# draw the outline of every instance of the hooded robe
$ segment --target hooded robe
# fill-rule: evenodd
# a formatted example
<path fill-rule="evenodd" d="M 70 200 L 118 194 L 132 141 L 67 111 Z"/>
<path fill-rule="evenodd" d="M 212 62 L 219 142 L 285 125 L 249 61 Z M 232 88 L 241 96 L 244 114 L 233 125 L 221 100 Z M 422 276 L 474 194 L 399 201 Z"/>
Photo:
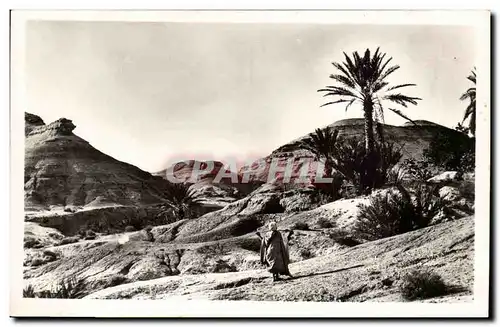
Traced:
<path fill-rule="evenodd" d="M 288 267 L 289 262 L 289 258 L 288 239 L 284 239 L 279 231 L 272 231 L 267 233 L 262 239 L 260 248 L 261 264 L 268 264 L 268 271 L 272 273 L 277 273 L 285 275 L 290 275 Z"/>

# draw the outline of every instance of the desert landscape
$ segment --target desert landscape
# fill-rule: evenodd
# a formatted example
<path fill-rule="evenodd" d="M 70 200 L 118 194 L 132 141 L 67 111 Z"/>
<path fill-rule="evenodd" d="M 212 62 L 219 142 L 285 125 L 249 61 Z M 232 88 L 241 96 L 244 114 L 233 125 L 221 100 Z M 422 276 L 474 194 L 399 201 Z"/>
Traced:
<path fill-rule="evenodd" d="M 336 200 L 319 186 L 282 183 L 279 173 L 271 183 L 266 182 L 267 170 L 260 170 L 251 184 L 213 183 L 213 177 L 222 167 L 217 163 L 211 172 L 203 174 L 195 184 L 185 183 L 180 189 L 161 177 L 162 173 L 151 174 L 101 153 L 72 132 L 76 125 L 64 118 L 46 125 L 40 117 L 26 113 L 25 221 L 24 262 L 25 296 L 109 299 L 155 299 L 174 298 L 227 300 L 319 301 L 405 301 L 400 290 L 408 272 L 423 271 L 437 275 L 446 283 L 447 291 L 441 295 L 418 301 L 451 302 L 472 300 L 474 244 L 474 173 L 413 167 L 424 160 L 424 152 L 437 137 L 468 140 L 466 134 L 426 121 L 420 121 L 402 126 L 383 125 L 386 138 L 405 147 L 399 162 L 403 162 L 395 179 L 368 194 L 357 195 L 346 186 Z M 359 226 L 361 208 L 380 198 L 401 195 L 401 185 L 406 185 L 414 204 L 421 200 L 419 212 L 426 220 L 425 226 L 401 234 L 396 228 L 386 227 L 388 234 L 363 235 Z M 268 221 L 277 221 L 280 230 L 294 230 L 290 243 L 291 271 L 295 278 L 273 283 L 259 259 L 260 240 L 254 232 L 266 230 Z M 311 157 L 317 158 L 309 151 L 300 147 L 300 138 L 273 151 L 265 160 Z M 338 130 L 340 137 L 362 137 L 364 124 L 363 118 L 336 122 L 324 128 Z M 174 173 L 191 175 L 193 165 L 182 163 Z M 175 210 L 184 205 L 194 208 L 188 216 L 180 217 Z M 248 166 L 235 173 L 240 177 Z M 417 192 L 423 186 L 425 194 Z"/>
<path fill-rule="evenodd" d="M 476 209 L 476 50 L 472 46 L 477 30 L 464 26 L 375 25 L 325 24 L 260 24 L 111 21 L 26 21 L 26 106 L 16 113 L 24 112 L 24 223 L 23 297 L 70 299 L 177 299 L 225 301 L 400 302 L 458 303 L 475 301 L 474 276 Z"/>

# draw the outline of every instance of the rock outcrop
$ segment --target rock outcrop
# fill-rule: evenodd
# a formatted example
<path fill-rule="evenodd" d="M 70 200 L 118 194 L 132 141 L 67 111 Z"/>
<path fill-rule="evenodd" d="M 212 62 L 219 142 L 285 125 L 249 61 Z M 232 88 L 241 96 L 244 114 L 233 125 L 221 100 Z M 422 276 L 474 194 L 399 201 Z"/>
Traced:
<path fill-rule="evenodd" d="M 162 188 L 165 181 L 133 166 L 119 161 L 97 150 L 86 141 L 73 133 L 75 126 L 71 120 L 63 118 L 49 124 L 45 125 L 39 116 L 25 113 L 25 124 L 25 206 L 26 210 L 38 210 L 49 209 L 53 206 L 61 208 L 69 206 L 73 207 L 119 205 L 137 205 L 162 202 Z"/>

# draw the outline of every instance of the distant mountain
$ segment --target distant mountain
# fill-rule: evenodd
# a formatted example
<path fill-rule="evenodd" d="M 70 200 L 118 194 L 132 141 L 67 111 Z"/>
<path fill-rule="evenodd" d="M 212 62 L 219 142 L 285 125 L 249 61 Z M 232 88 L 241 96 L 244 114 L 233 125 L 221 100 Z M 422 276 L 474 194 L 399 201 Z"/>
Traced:
<path fill-rule="evenodd" d="M 197 191 L 199 197 L 215 204 L 226 204 L 232 202 L 243 193 L 247 192 L 247 185 L 240 183 L 241 179 L 238 174 L 229 170 L 223 162 L 217 161 L 207 161 L 189 160 L 172 164 L 169 168 L 152 174 L 168 180 L 173 181 L 174 178 L 192 185 L 191 187 Z M 217 178 L 218 174 L 221 177 Z"/>
<path fill-rule="evenodd" d="M 60 207 L 73 206 L 98 207 L 117 205 L 137 205 L 159 203 L 163 201 L 162 190 L 166 182 L 162 179 L 131 165 L 117 160 L 97 150 L 86 141 L 73 133 L 75 126 L 71 120 L 63 118 L 46 125 L 40 117 L 25 112 L 25 209 L 46 209 L 52 206 Z"/>
<path fill-rule="evenodd" d="M 421 159 L 424 149 L 428 147 L 430 141 L 439 133 L 447 133 L 457 137 L 466 137 L 461 133 L 435 123 L 423 120 L 416 120 L 416 125 L 411 123 L 407 123 L 402 126 L 383 125 L 385 139 L 400 145 L 403 153 L 402 161 L 407 158 Z M 278 148 L 266 157 L 261 159 L 267 165 L 260 165 L 266 167 L 257 171 L 250 166 L 245 166 L 239 169 L 239 175 L 252 173 L 256 181 L 265 181 L 268 179 L 270 163 L 276 157 L 284 167 L 287 160 L 292 158 L 296 160 L 293 169 L 292 179 L 297 177 L 303 166 L 300 162 L 300 159 L 309 159 L 313 158 L 312 154 L 308 151 L 300 148 L 299 141 L 309 135 L 305 135 Z M 330 128 L 338 130 L 340 138 L 359 137 L 364 137 L 364 119 L 355 119 L 344 119 L 322 128 L 325 129 Z M 314 160 L 310 166 L 309 175 L 312 179 L 316 172 L 316 163 Z M 282 174 L 278 174 L 274 181 L 279 183 L 282 178 Z"/>

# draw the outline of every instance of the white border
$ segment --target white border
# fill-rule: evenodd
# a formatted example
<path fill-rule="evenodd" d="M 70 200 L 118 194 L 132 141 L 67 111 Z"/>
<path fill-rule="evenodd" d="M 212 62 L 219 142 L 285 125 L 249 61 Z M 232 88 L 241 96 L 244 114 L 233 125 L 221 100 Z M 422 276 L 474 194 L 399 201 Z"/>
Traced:
<path fill-rule="evenodd" d="M 489 228 L 490 152 L 490 13 L 485 11 L 414 11 L 410 12 L 382 11 L 301 11 L 242 11 L 238 12 L 222 11 L 177 11 L 173 12 L 151 11 L 142 12 L 132 11 L 13 11 L 11 25 L 12 44 L 11 109 L 11 166 L 10 271 L 11 275 L 10 314 L 16 316 L 68 316 L 129 317 L 364 317 L 486 317 L 488 313 Z M 162 301 L 106 300 L 62 300 L 22 299 L 22 249 L 23 227 L 22 223 L 24 194 L 23 186 L 24 158 L 24 117 L 25 104 L 23 75 L 24 65 L 24 22 L 29 19 L 107 21 L 148 21 L 270 23 L 360 24 L 395 24 L 470 25 L 478 28 L 478 76 L 478 90 L 476 201 L 475 276 L 474 303 L 440 304 L 418 303 L 313 303 L 235 302 L 160 300 Z"/>

